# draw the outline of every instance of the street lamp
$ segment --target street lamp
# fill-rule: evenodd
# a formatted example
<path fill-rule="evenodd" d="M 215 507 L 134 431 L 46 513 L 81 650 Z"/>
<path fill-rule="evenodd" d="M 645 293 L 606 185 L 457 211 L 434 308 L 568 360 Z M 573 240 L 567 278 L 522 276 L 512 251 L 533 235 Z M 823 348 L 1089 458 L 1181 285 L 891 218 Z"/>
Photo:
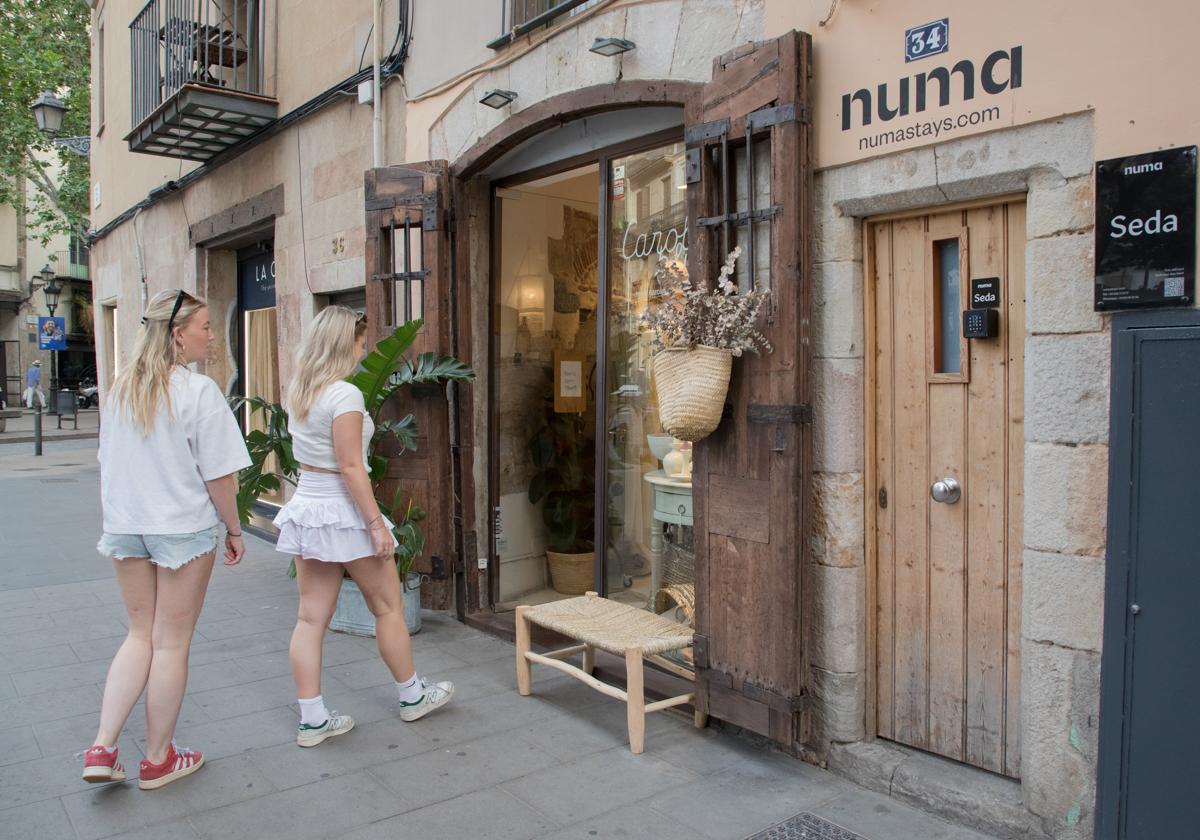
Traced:
<path fill-rule="evenodd" d="M 47 88 L 31 106 L 39 129 L 43 132 L 53 134 L 61 131 L 64 117 L 67 110 L 66 105 Z"/>
<path fill-rule="evenodd" d="M 38 128 L 41 132 L 49 136 L 55 144 L 66 148 L 79 156 L 86 157 L 90 155 L 90 136 L 68 137 L 53 137 L 62 130 L 64 117 L 68 109 L 64 102 L 56 97 L 50 90 L 45 90 L 31 106 Z"/>
<path fill-rule="evenodd" d="M 40 280 L 50 318 L 54 317 L 66 279 L 58 276 L 56 271 L 47 263 L 33 279 L 35 284 Z M 51 401 L 51 414 L 57 414 L 57 392 L 58 388 L 57 373 L 57 350 L 51 350 L 51 377 L 50 381 Z"/>

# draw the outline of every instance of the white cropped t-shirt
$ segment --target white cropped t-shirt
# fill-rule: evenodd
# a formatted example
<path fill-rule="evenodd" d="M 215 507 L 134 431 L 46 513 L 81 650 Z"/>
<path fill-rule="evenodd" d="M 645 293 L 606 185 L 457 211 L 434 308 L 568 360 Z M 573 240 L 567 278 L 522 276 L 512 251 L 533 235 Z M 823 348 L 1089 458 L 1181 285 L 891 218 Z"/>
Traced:
<path fill-rule="evenodd" d="M 332 425 L 335 418 L 344 414 L 358 412 L 363 415 L 362 445 L 364 466 L 368 465 L 367 456 L 369 444 L 374 432 L 374 424 L 366 409 L 361 391 L 355 386 L 345 381 L 337 381 L 325 387 L 315 399 L 305 419 L 299 420 L 293 416 L 289 417 L 288 429 L 292 439 L 293 456 L 300 464 L 337 471 L 338 465 L 333 443 Z"/>

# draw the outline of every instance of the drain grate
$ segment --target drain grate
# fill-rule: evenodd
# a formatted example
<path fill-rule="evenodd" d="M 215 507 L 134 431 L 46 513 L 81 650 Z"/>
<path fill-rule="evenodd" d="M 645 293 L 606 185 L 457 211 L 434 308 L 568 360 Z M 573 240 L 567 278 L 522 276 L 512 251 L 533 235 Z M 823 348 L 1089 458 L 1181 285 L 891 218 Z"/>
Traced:
<path fill-rule="evenodd" d="M 73 478 L 44 478 L 39 480 L 42 483 L 75 483 L 77 480 Z"/>
<path fill-rule="evenodd" d="M 746 840 L 866 840 L 863 837 L 808 812 L 803 812 L 770 828 L 751 836 Z"/>

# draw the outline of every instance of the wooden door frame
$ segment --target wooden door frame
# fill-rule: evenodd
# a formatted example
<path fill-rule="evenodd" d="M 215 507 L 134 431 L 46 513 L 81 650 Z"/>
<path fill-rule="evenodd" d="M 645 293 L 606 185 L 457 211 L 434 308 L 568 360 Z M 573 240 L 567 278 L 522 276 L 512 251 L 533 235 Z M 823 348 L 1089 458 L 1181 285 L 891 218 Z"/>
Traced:
<path fill-rule="evenodd" d="M 866 624 L 865 631 L 864 740 L 871 741 L 878 739 L 878 703 L 877 654 L 878 628 L 878 502 L 877 443 L 878 421 L 876 399 L 878 361 L 876 324 L 877 304 L 875 277 L 876 263 L 874 227 L 880 224 L 940 214 L 990 207 L 1000 207 L 1017 202 L 1028 202 L 1028 193 L 1022 192 L 955 202 L 927 207 L 865 217 L 860 219 L 863 254 L 864 370 L 863 381 L 864 439 L 864 541 Z M 1024 345 L 1025 332 L 1020 337 Z"/>

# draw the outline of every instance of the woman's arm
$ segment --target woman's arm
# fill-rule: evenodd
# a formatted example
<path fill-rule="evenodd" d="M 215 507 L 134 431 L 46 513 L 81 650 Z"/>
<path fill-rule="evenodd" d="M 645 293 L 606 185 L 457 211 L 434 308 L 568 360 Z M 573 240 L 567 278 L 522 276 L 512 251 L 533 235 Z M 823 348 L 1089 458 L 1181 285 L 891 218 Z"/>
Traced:
<path fill-rule="evenodd" d="M 368 472 L 362 460 L 362 446 L 363 414 L 355 411 L 341 414 L 334 418 L 332 425 L 333 446 L 339 470 L 351 495 L 369 526 L 376 554 L 381 559 L 391 556 L 393 549 L 392 536 L 379 508 L 372 489 Z"/>
<path fill-rule="evenodd" d="M 237 508 L 238 479 L 236 474 L 231 474 L 205 482 L 209 494 L 220 518 L 227 528 L 225 560 L 225 565 L 235 565 L 241 561 L 245 551 Z"/>

